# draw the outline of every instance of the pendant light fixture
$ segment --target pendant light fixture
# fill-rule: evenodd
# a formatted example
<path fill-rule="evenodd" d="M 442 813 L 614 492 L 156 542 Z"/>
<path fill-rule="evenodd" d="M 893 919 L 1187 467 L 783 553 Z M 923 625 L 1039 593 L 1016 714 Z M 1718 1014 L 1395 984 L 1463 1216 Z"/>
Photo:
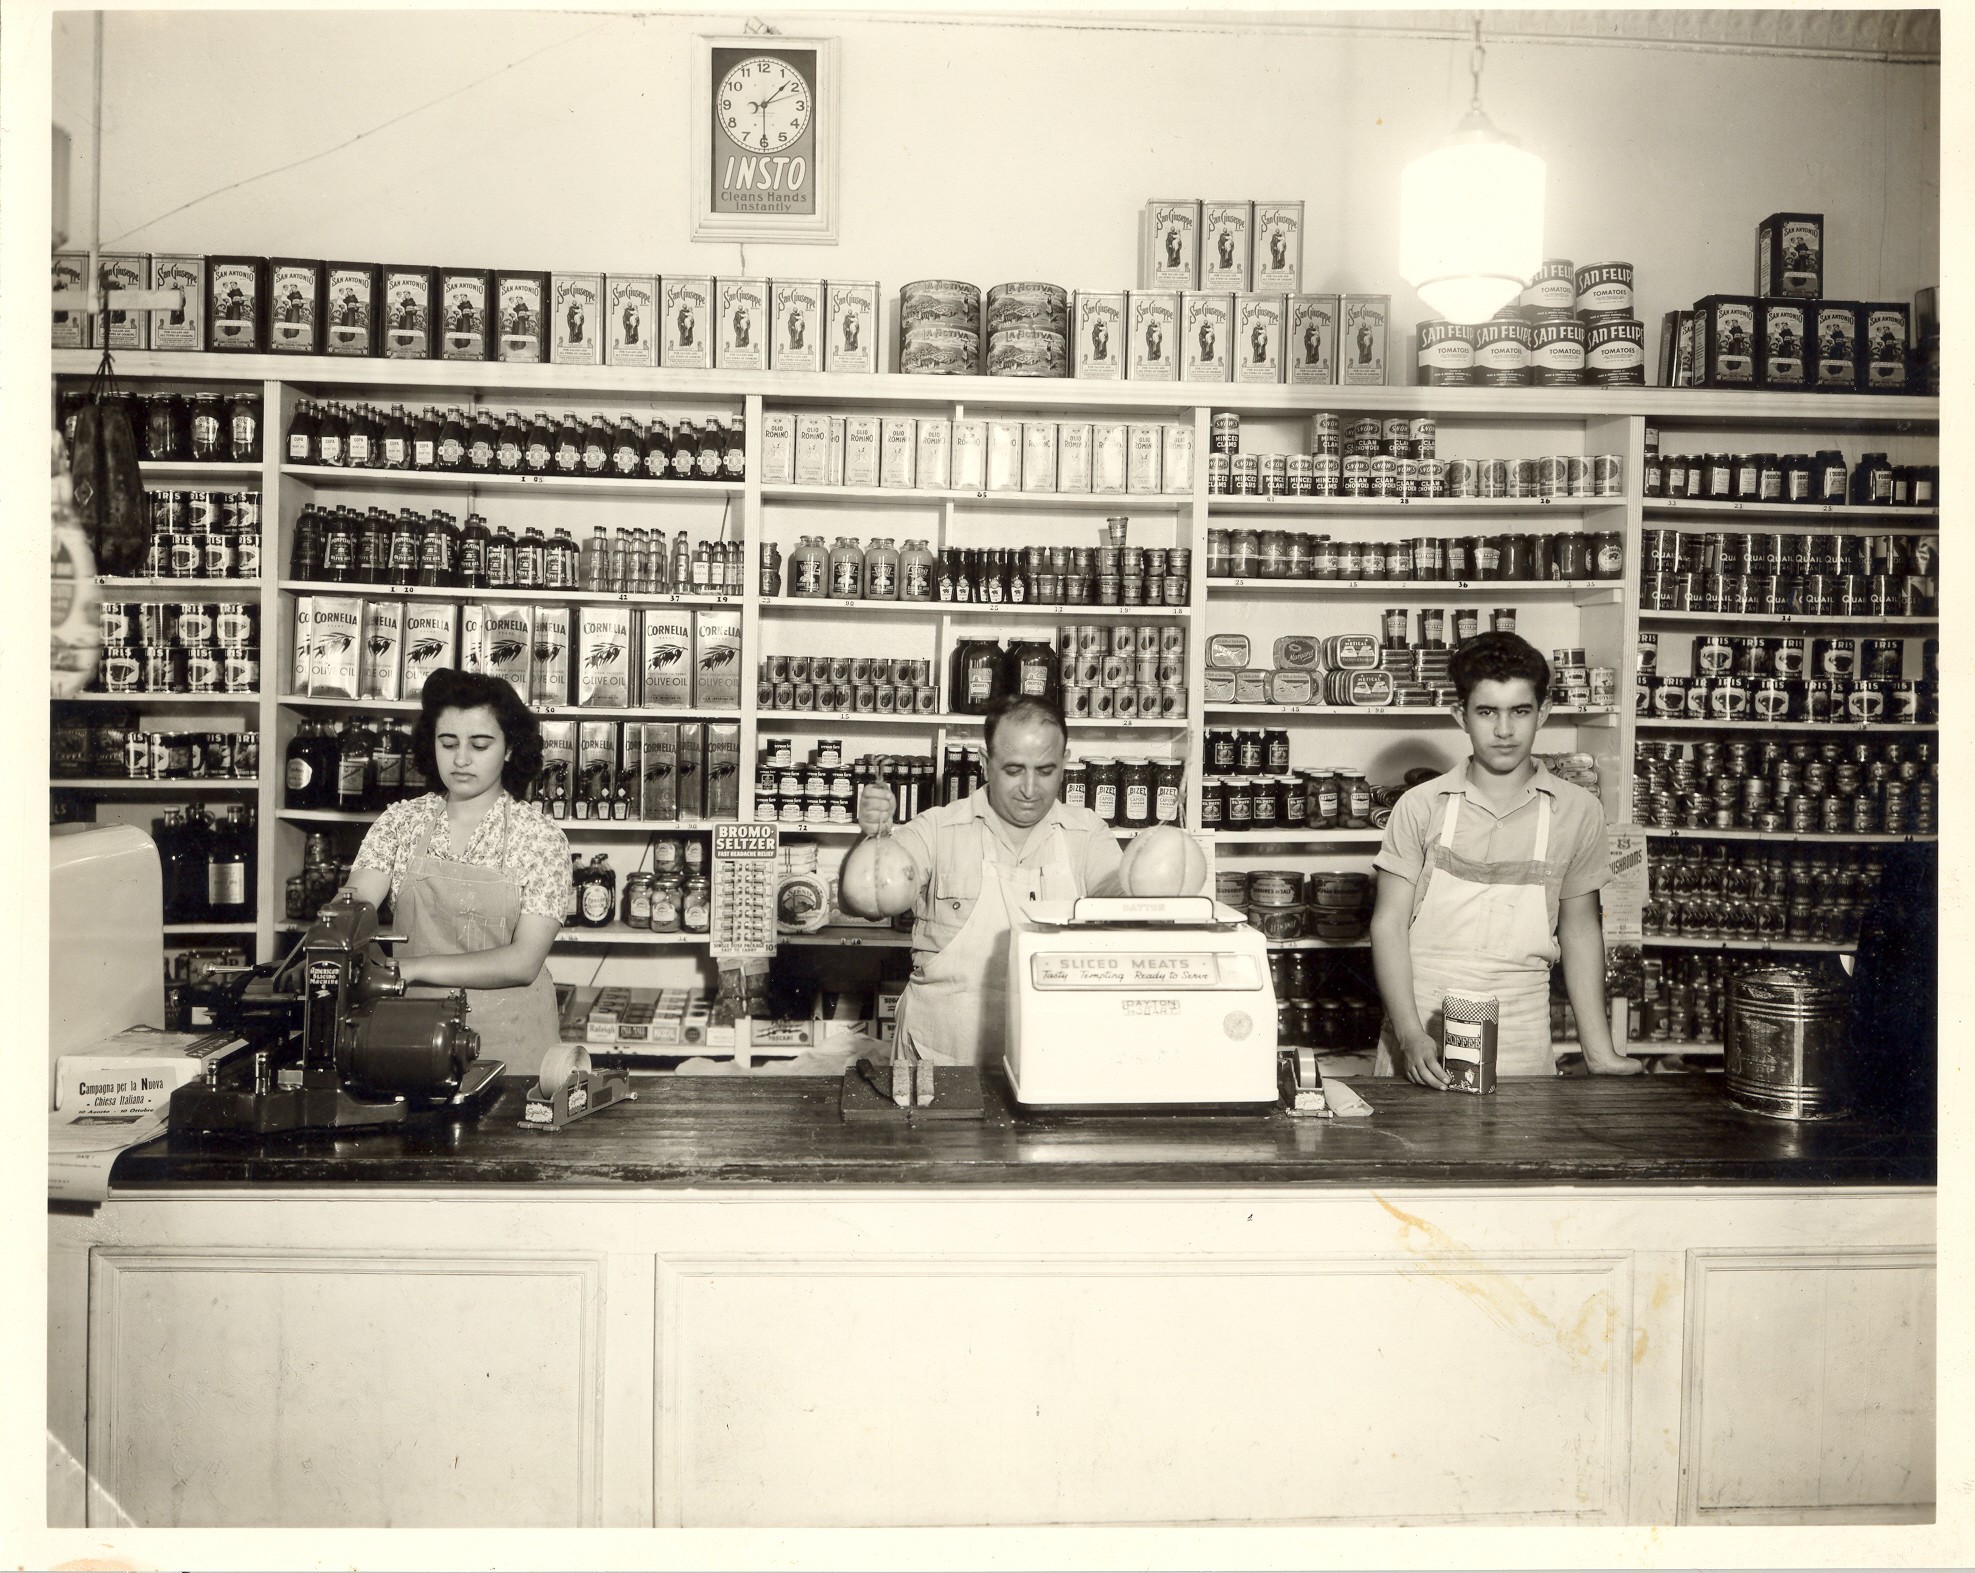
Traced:
<path fill-rule="evenodd" d="M 1542 261 L 1545 163 L 1495 127 L 1481 108 L 1480 84 L 1486 53 L 1481 40 L 1482 15 L 1476 12 L 1470 64 L 1474 88 L 1468 112 L 1445 141 L 1407 166 L 1401 176 L 1400 272 L 1435 312 L 1458 324 L 1483 321 L 1514 300 Z"/>

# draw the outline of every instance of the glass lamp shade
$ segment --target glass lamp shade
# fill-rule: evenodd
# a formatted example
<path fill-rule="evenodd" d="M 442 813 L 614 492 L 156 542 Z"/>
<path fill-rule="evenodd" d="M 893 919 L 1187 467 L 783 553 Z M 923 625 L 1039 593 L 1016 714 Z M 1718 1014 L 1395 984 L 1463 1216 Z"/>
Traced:
<path fill-rule="evenodd" d="M 1400 273 L 1433 309 L 1452 322 L 1482 322 L 1516 297 L 1542 262 L 1545 168 L 1543 161 L 1497 131 L 1478 110 L 1466 117 L 1449 140 L 1407 165 L 1401 176 Z"/>

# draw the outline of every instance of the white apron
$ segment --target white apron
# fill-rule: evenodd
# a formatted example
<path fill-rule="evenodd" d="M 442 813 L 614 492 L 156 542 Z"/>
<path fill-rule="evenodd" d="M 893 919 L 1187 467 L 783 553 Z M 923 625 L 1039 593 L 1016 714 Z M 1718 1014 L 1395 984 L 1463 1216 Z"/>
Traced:
<path fill-rule="evenodd" d="M 1496 997 L 1500 1005 L 1497 1070 L 1499 1076 L 1555 1076 L 1549 1005 L 1551 971 L 1559 955 L 1548 905 L 1548 888 L 1561 882 L 1562 871 L 1547 863 L 1551 813 L 1550 795 L 1539 791 L 1537 831 L 1530 860 L 1479 863 L 1455 855 L 1451 849 L 1464 794 L 1452 796 L 1438 842 L 1428 849 L 1421 876 L 1427 887 L 1408 930 L 1415 1004 L 1425 1030 L 1438 1040 L 1443 996 L 1452 990 Z M 1397 1037 L 1388 1018 L 1381 1033 L 1374 1068 L 1375 1076 L 1401 1074 Z"/>
<path fill-rule="evenodd" d="M 938 952 L 915 950 L 913 973 L 901 999 L 896 1030 L 927 1060 L 944 1064 L 989 1065 L 1000 1063 L 1007 1040 L 1009 945 L 1013 908 L 1024 899 L 1069 900 L 1082 894 L 1061 824 L 1049 825 L 1039 863 L 1033 867 L 1008 867 L 995 862 L 990 852 L 982 858 L 979 894 L 969 919 Z M 934 890 L 929 897 L 935 903 L 953 900 Z"/>
<path fill-rule="evenodd" d="M 504 947 L 513 941 L 521 911 L 521 886 L 502 868 L 475 865 L 435 856 L 423 849 L 411 858 L 394 904 L 394 914 L 408 938 L 402 953 L 407 956 L 454 955 Z M 479 1056 L 502 1061 L 508 1074 L 537 1075 L 545 1052 L 560 1040 L 554 985 L 545 966 L 528 986 L 491 989 L 467 989 L 467 1024 L 480 1036 Z M 438 997 L 454 991 L 443 985 L 413 985 L 406 990 L 411 997 Z"/>

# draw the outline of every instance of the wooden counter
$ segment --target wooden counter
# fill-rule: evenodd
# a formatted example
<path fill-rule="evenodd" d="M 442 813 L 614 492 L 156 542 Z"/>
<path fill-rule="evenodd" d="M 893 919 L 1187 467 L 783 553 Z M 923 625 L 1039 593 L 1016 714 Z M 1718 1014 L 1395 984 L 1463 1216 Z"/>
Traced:
<path fill-rule="evenodd" d="M 477 1120 L 405 1132 L 290 1138 L 264 1143 L 167 1137 L 123 1155 L 112 1174 L 114 1187 L 263 1184 L 284 1185 L 562 1184 L 701 1187 L 733 1184 L 977 1186 L 1753 1184 L 1825 1185 L 1932 1184 L 1935 1172 L 1933 1142 L 1869 1120 L 1801 1124 L 1744 1113 L 1728 1103 L 1718 1078 L 1684 1077 L 1510 1081 L 1485 1098 L 1435 1092 L 1401 1081 L 1366 1079 L 1355 1085 L 1375 1109 L 1371 1118 L 1296 1121 L 1279 1112 L 1196 1116 L 1016 1111 L 990 1078 L 986 1121 L 846 1124 L 839 1115 L 836 1077 L 643 1077 L 637 1097 L 552 1134 L 518 1127 L 526 1082 L 510 1077 L 497 1104 Z"/>
<path fill-rule="evenodd" d="M 1623 1524 L 1926 1521 L 1934 1504 L 1935 1218 L 1932 1144 L 1863 1121 L 1803 1127 L 1735 1113 L 1713 1082 L 1676 1078 L 1514 1084 L 1482 1100 L 1367 1080 L 1371 1120 L 1012 1115 L 1000 1104 L 982 1125 L 843 1126 L 833 1082 L 761 1076 L 645 1082 L 639 1099 L 552 1136 L 517 1130 L 519 1084 L 481 1121 L 429 1131 L 251 1145 L 159 1141 L 124 1157 L 103 1207 L 50 1212 L 50 1524 L 167 1526 L 737 1526 L 1045 1524 Z"/>

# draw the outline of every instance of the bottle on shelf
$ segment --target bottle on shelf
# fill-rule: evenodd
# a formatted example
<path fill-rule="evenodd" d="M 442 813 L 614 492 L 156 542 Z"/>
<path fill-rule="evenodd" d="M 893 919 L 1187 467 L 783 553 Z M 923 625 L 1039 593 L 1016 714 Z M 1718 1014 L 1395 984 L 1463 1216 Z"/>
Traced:
<path fill-rule="evenodd" d="M 610 542 L 601 523 L 593 526 L 593 536 L 582 546 L 579 570 L 579 585 L 582 590 L 592 592 L 609 590 L 615 588 L 613 576 L 613 555 Z M 622 531 L 618 538 L 622 542 Z"/>
<path fill-rule="evenodd" d="M 596 853 L 588 865 L 576 868 L 573 875 L 578 906 L 577 921 L 588 927 L 599 928 L 607 926 L 612 920 L 617 908 L 615 871 L 610 867 L 607 853 Z"/>
<path fill-rule="evenodd" d="M 620 477 L 631 478 L 641 474 L 644 462 L 644 448 L 643 437 L 631 415 L 627 412 L 621 415 L 612 433 L 610 456 L 610 472 Z"/>
<path fill-rule="evenodd" d="M 890 537 L 876 537 L 864 553 L 862 580 L 859 593 L 864 600 L 899 600 L 899 579 L 900 555 Z"/>
<path fill-rule="evenodd" d="M 229 405 L 229 428 L 228 459 L 235 463 L 256 463 L 261 458 L 261 402 L 259 397 L 243 392 L 234 393 Z"/>
<path fill-rule="evenodd" d="M 745 479 L 745 439 L 744 418 L 737 416 L 727 421 L 724 434 L 724 444 L 722 453 L 721 476 L 725 480 L 738 483 Z"/>
<path fill-rule="evenodd" d="M 924 539 L 907 539 L 900 554 L 899 573 L 899 598 L 907 601 L 930 602 L 936 598 L 937 561 Z"/>
<path fill-rule="evenodd" d="M 672 429 L 670 478 L 674 480 L 691 480 L 697 472 L 699 457 L 699 439 L 692 420 L 681 417 Z"/>
<path fill-rule="evenodd" d="M 473 410 L 467 436 L 466 467 L 473 472 L 488 473 L 495 469 L 499 435 L 491 410 L 483 407 Z"/>
<path fill-rule="evenodd" d="M 448 406 L 440 423 L 434 468 L 449 471 L 465 468 L 467 458 L 468 430 L 465 418 L 459 408 Z"/>
<path fill-rule="evenodd" d="M 542 588 L 544 581 L 546 547 L 540 529 L 532 523 L 526 526 L 515 547 L 513 584 L 515 588 L 531 589 Z"/>
<path fill-rule="evenodd" d="M 304 398 L 299 401 L 288 428 L 286 454 L 289 462 L 299 464 L 314 463 L 319 416 L 315 400 Z"/>
<path fill-rule="evenodd" d="M 644 437 L 642 473 L 648 478 L 662 480 L 670 477 L 672 463 L 672 432 L 670 424 L 662 418 L 653 418 Z"/>
<path fill-rule="evenodd" d="M 367 406 L 357 406 L 349 412 L 346 429 L 345 462 L 349 468 L 368 468 L 374 464 L 374 438 L 376 434 L 371 412 Z"/>
<path fill-rule="evenodd" d="M 470 513 L 459 534 L 453 582 L 463 588 L 482 589 L 489 587 L 487 563 L 489 538 L 485 520 L 476 513 Z"/>
<path fill-rule="evenodd" d="M 486 545 L 486 587 L 496 589 L 512 588 L 516 582 L 518 546 L 511 530 L 505 523 L 494 527 Z"/>
<path fill-rule="evenodd" d="M 718 421 L 707 417 L 701 422 L 700 443 L 695 472 L 696 478 L 703 480 L 717 480 L 721 476 L 724 458 L 725 440 Z"/>
<path fill-rule="evenodd" d="M 217 393 L 202 392 L 194 395 L 190 424 L 189 456 L 197 463 L 224 461 L 229 441 L 228 425 Z"/>
<path fill-rule="evenodd" d="M 609 472 L 612 447 L 611 436 L 600 413 L 592 415 L 583 435 L 581 454 L 581 472 L 587 476 L 602 476 Z"/>
<path fill-rule="evenodd" d="M 510 409 L 501 418 L 498 428 L 495 455 L 495 467 L 502 474 L 519 474 L 523 467 L 526 444 L 526 434 L 519 412 Z"/>
<path fill-rule="evenodd" d="M 314 462 L 321 466 L 339 467 L 343 465 L 347 425 L 339 406 L 332 404 L 325 406 L 316 424 Z"/>
<path fill-rule="evenodd" d="M 456 585 L 458 581 L 454 568 L 456 553 L 456 533 L 449 514 L 438 512 L 424 520 L 419 541 L 419 560 L 416 582 L 420 588 L 436 588 Z"/>
<path fill-rule="evenodd" d="M 252 837 L 250 822 L 243 821 L 242 805 L 228 805 L 225 820 L 215 830 L 209 842 L 206 861 L 206 903 L 208 920 L 215 922 L 242 922 L 252 918 L 253 899 L 250 852 Z"/>
<path fill-rule="evenodd" d="M 371 784 L 372 768 L 371 753 L 364 730 L 355 718 L 344 722 L 337 743 L 338 747 L 334 807 L 339 810 L 354 811 L 364 808 L 374 789 Z"/>
<path fill-rule="evenodd" d="M 351 517 L 347 510 L 339 508 L 333 511 L 324 528 L 320 564 L 313 577 L 323 583 L 344 584 L 358 582 L 358 546 Z"/>
<path fill-rule="evenodd" d="M 431 470 L 438 467 L 438 454 L 442 425 L 438 412 L 434 406 L 427 405 L 412 426 L 411 468 L 418 470 Z"/>
<path fill-rule="evenodd" d="M 424 795 L 431 789 L 431 785 L 417 757 L 409 730 L 402 725 L 397 728 L 397 745 L 403 756 L 404 783 L 400 798 L 413 798 Z"/>
<path fill-rule="evenodd" d="M 568 476 L 579 474 L 583 466 L 583 435 L 573 412 L 565 411 L 556 427 L 552 455 L 554 472 L 559 475 Z"/>
<path fill-rule="evenodd" d="M 380 810 L 398 800 L 404 794 L 405 736 L 387 719 L 378 723 L 372 743 L 371 791 L 364 806 L 368 809 Z"/>
<path fill-rule="evenodd" d="M 413 451 L 412 426 L 404 405 L 396 403 L 382 426 L 381 437 L 380 467 L 393 470 L 404 470 L 411 467 Z"/>
<path fill-rule="evenodd" d="M 312 504 L 304 507 L 297 518 L 291 546 L 291 553 L 288 567 L 289 577 L 298 580 L 312 579 L 322 556 L 322 535 L 319 514 Z"/>

